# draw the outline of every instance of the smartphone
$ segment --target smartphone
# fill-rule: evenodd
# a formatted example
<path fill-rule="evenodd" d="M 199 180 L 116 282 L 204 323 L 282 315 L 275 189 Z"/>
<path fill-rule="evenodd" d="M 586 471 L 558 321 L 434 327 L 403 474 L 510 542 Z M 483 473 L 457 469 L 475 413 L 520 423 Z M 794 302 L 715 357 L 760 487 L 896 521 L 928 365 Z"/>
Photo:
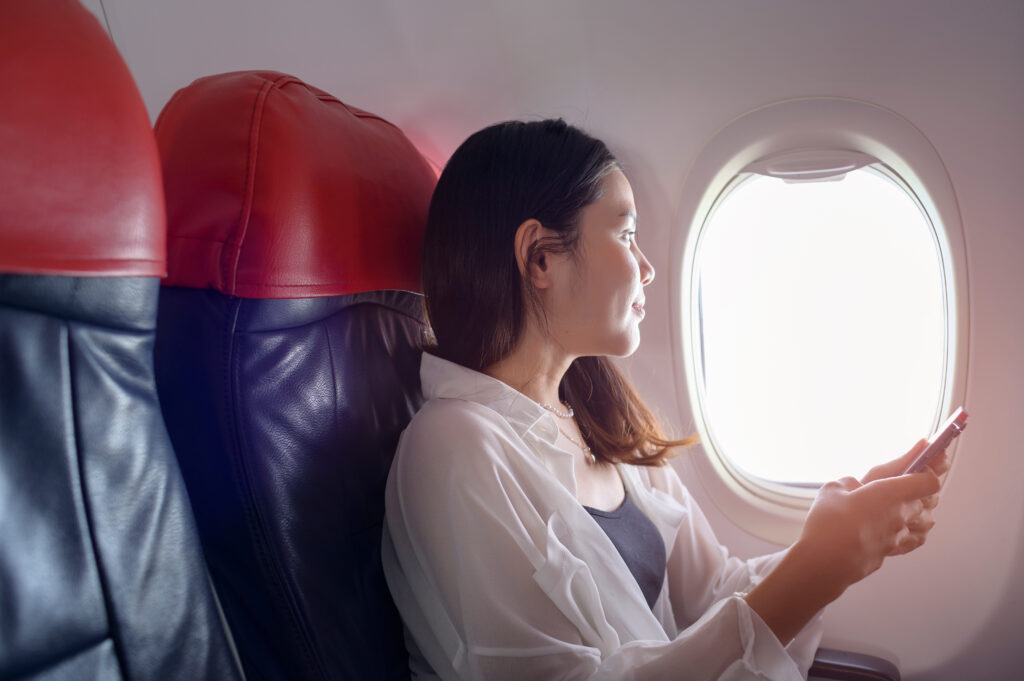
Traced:
<path fill-rule="evenodd" d="M 940 455 L 948 446 L 966 427 L 968 414 L 959 406 L 928 440 L 928 444 L 922 452 L 906 470 L 903 474 L 917 473 L 925 470 L 931 460 Z"/>

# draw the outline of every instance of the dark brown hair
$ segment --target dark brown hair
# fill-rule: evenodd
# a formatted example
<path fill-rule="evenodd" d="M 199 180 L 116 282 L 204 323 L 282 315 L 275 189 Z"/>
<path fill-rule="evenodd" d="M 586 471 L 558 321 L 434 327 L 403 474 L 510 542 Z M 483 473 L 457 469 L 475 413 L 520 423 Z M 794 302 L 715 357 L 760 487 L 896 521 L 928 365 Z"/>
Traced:
<path fill-rule="evenodd" d="M 472 135 L 455 151 L 441 175 L 431 201 L 424 245 L 423 280 L 426 310 L 433 336 L 429 352 L 480 372 L 507 356 L 514 349 L 529 313 L 537 308 L 535 291 L 520 274 L 514 251 L 516 230 L 526 220 L 535 219 L 557 235 L 537 242 L 530 260 L 542 252 L 575 254 L 579 238 L 579 213 L 602 196 L 601 181 L 620 164 L 603 143 L 559 119 L 534 122 L 513 121 L 494 125 Z M 673 447 L 697 442 L 696 437 L 670 441 L 630 384 L 606 357 L 578 357 L 571 365 L 560 385 L 560 396 L 574 406 L 580 430 L 599 461 L 660 465 Z"/>

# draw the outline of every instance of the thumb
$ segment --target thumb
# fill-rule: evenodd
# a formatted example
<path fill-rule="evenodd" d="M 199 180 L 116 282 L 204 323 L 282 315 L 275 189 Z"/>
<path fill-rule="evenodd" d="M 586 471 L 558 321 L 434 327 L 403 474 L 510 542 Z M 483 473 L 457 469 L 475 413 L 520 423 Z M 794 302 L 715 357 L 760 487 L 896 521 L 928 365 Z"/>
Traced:
<path fill-rule="evenodd" d="M 901 470 L 905 470 L 927 446 L 927 439 L 920 439 L 909 451 L 898 459 L 902 467 Z"/>
<path fill-rule="evenodd" d="M 895 459 L 874 467 L 864 476 L 863 480 L 864 484 L 877 480 L 901 475 L 911 464 L 924 449 L 927 445 L 927 441 L 923 439 L 917 442 L 909 451 Z"/>
<path fill-rule="evenodd" d="M 939 478 L 929 469 L 919 473 L 909 474 L 886 478 L 869 483 L 865 488 L 872 488 L 875 493 L 904 501 L 910 501 L 930 496 L 939 492 L 941 485 Z"/>

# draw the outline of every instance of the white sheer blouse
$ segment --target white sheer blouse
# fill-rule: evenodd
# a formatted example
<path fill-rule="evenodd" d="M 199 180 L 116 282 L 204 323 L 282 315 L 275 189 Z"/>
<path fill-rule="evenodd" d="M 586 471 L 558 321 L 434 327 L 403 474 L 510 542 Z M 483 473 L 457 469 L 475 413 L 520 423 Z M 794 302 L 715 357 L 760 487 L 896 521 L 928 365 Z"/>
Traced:
<path fill-rule="evenodd" d="M 619 473 L 635 504 L 655 523 L 666 545 L 667 573 L 661 593 L 652 610 L 610 539 L 577 500 L 571 454 L 556 447 L 557 427 L 553 417 L 536 403 L 500 381 L 425 353 L 420 367 L 427 402 L 403 433 L 387 484 L 382 557 L 387 582 L 404 621 L 414 679 L 472 680 L 699 680 L 766 679 L 782 681 L 804 679 L 821 635 L 820 616 L 785 648 L 738 594 L 748 590 L 779 561 L 781 553 L 745 561 L 729 556 L 672 468 L 619 465 Z"/>

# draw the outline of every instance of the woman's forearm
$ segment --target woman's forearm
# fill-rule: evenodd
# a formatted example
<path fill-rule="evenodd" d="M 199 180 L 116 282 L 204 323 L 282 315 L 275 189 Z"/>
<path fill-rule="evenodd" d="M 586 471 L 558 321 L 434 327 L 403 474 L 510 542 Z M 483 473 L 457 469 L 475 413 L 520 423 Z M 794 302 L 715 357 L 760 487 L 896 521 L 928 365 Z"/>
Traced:
<path fill-rule="evenodd" d="M 812 549 L 797 541 L 776 567 L 756 586 L 744 595 L 744 600 L 772 631 L 784 647 L 805 627 L 818 612 L 841 595 L 847 586 L 840 581 L 823 573 L 821 567 L 828 562 L 815 555 Z"/>

